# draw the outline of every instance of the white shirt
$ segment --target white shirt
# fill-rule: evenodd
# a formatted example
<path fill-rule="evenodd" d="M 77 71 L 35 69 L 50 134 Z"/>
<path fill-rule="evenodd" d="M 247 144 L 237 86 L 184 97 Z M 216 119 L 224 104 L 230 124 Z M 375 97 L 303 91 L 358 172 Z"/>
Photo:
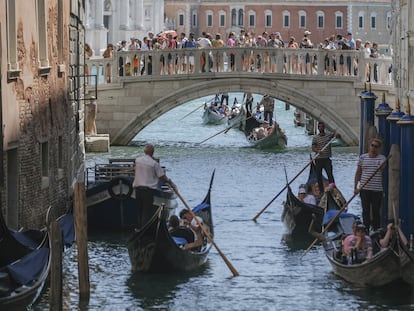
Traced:
<path fill-rule="evenodd" d="M 141 186 L 148 187 L 152 189 L 157 189 L 159 178 L 165 175 L 164 169 L 160 166 L 160 164 L 156 161 L 149 155 L 145 155 L 140 157 L 135 160 L 135 177 L 133 183 L 133 188 Z"/>

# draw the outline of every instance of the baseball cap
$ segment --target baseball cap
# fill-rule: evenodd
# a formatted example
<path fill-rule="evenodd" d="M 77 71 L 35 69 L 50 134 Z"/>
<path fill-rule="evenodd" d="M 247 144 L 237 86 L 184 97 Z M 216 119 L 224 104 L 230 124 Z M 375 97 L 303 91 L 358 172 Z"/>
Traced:
<path fill-rule="evenodd" d="M 299 194 L 306 193 L 306 189 L 302 187 L 300 188 L 299 189 Z"/>

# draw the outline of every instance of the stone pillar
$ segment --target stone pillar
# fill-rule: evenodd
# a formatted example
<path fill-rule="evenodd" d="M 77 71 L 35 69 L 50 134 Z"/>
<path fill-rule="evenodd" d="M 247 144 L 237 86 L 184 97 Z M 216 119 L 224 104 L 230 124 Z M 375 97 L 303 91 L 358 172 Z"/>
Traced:
<path fill-rule="evenodd" d="M 120 22 L 119 29 L 122 30 L 128 30 L 130 27 L 130 22 L 129 24 L 130 18 L 130 11 L 129 0 L 120 0 L 120 5 L 119 18 Z"/>
<path fill-rule="evenodd" d="M 401 162 L 400 195 L 400 212 L 401 226 L 402 230 L 407 237 L 414 233 L 414 208 L 412 202 L 412 196 L 414 180 L 414 137 L 414 116 L 410 116 L 410 107 L 409 100 L 407 100 L 407 114 L 400 119 L 397 123 L 401 128 Z"/>
<path fill-rule="evenodd" d="M 94 29 L 103 29 L 104 27 L 103 15 L 104 11 L 104 0 L 96 0 L 95 5 L 95 22 Z"/>
<path fill-rule="evenodd" d="M 390 127 L 389 123 L 386 118 L 392 111 L 389 105 L 385 101 L 385 92 L 382 96 L 382 101 L 375 110 L 375 114 L 378 119 L 378 131 L 380 135 L 383 140 L 383 149 L 382 153 L 386 156 L 388 156 L 390 149 Z M 382 227 L 386 226 L 388 219 L 389 212 L 388 203 L 388 193 L 387 189 L 389 189 L 389 176 L 387 168 L 383 174 L 383 180 L 384 198 L 383 202 L 382 223 Z"/>
<path fill-rule="evenodd" d="M 362 150 L 361 154 L 368 152 L 368 144 L 371 138 L 372 138 L 370 132 L 374 125 L 374 117 L 375 101 L 377 97 L 371 90 L 371 84 L 368 91 L 361 95 L 361 126 L 362 136 L 360 136 L 364 139 L 360 142 L 360 151 L 362 146 Z"/>
<path fill-rule="evenodd" d="M 143 0 L 136 0 L 135 7 L 135 11 L 134 9 L 135 15 L 135 27 L 137 30 L 141 30 L 145 27 L 143 26 L 144 14 L 144 7 Z"/>

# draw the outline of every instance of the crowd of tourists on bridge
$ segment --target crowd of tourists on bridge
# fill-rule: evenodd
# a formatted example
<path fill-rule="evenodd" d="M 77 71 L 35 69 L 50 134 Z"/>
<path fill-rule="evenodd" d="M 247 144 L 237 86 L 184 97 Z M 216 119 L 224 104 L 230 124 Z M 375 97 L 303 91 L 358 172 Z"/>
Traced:
<path fill-rule="evenodd" d="M 365 58 L 378 58 L 378 44 L 367 41 L 363 43 L 361 39 L 354 39 L 351 33 L 332 35 L 319 43 L 312 42 L 310 31 L 306 30 L 299 40 L 292 36 L 286 40 L 282 38 L 280 32 L 263 32 L 259 35 L 241 29 L 239 33 L 231 32 L 225 37 L 219 33 L 212 35 L 207 32 L 203 32 L 201 37 L 195 38 L 194 32 L 187 35 L 183 33 L 177 34 L 175 30 L 165 31 L 155 36 L 151 31 L 141 40 L 131 36 L 129 43 L 125 40 L 119 41 L 116 45 L 108 44 L 107 49 L 102 53 L 104 58 L 112 57 L 114 49 L 118 52 L 159 50 L 166 51 L 181 49 L 208 49 L 208 51 L 200 53 L 200 72 L 211 72 L 234 71 L 236 63 L 235 54 L 231 53 L 226 54 L 223 50 L 214 51 L 215 48 L 231 48 L 235 47 L 250 48 L 286 48 L 283 54 L 271 53 L 267 50 L 259 51 L 243 50 L 242 55 L 241 67 L 236 70 L 267 73 L 278 73 L 277 62 L 277 57 L 283 55 L 283 73 L 300 74 L 316 74 L 318 66 L 322 65 L 324 74 L 347 76 L 357 75 L 359 54 L 346 53 L 338 55 L 326 53 L 323 60 L 318 60 L 317 51 L 349 50 L 362 51 Z M 160 67 L 160 74 L 165 75 L 195 73 L 195 54 L 191 51 L 187 53 L 175 53 L 161 54 L 159 61 Z M 128 76 L 151 75 L 153 70 L 153 60 L 151 56 L 145 58 L 141 53 L 130 57 L 128 53 L 125 57 L 119 56 L 118 72 L 119 76 Z M 372 71 L 367 63 L 366 74 L 366 80 L 371 83 L 371 79 L 376 82 L 378 78 L 374 69 L 374 77 L 369 76 Z M 108 65 L 104 73 L 108 84 L 111 80 L 111 69 Z M 289 52 L 288 49 L 297 49 L 297 52 Z M 227 67 L 225 68 L 225 56 Z"/>

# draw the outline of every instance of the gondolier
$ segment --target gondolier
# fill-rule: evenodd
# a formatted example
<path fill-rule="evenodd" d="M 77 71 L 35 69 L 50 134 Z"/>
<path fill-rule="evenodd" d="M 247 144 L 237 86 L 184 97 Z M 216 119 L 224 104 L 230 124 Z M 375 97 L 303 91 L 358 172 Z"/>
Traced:
<path fill-rule="evenodd" d="M 137 205 L 139 218 L 138 223 L 140 228 L 145 225 L 147 221 L 151 218 L 158 208 L 153 205 L 153 199 L 158 187 L 159 182 L 169 183 L 172 187 L 176 187 L 169 178 L 165 174 L 165 170 L 159 165 L 159 160 L 153 157 L 154 151 L 154 147 L 151 143 L 144 146 L 144 156 L 140 157 L 135 160 L 135 177 L 133 183 L 133 187 L 135 188 Z"/>
<path fill-rule="evenodd" d="M 319 121 L 318 126 L 319 134 L 313 136 L 312 143 L 312 151 L 320 155 L 315 160 L 315 167 L 317 178 L 318 183 L 320 191 L 320 195 L 323 195 L 324 191 L 324 186 L 322 176 L 322 170 L 324 169 L 327 175 L 329 183 L 335 183 L 333 173 L 332 162 L 330 158 L 331 156 L 331 147 L 330 142 L 332 138 L 340 136 L 335 132 L 329 135 L 325 133 L 325 126 L 324 122 Z M 324 148 L 327 144 L 328 146 Z"/>

